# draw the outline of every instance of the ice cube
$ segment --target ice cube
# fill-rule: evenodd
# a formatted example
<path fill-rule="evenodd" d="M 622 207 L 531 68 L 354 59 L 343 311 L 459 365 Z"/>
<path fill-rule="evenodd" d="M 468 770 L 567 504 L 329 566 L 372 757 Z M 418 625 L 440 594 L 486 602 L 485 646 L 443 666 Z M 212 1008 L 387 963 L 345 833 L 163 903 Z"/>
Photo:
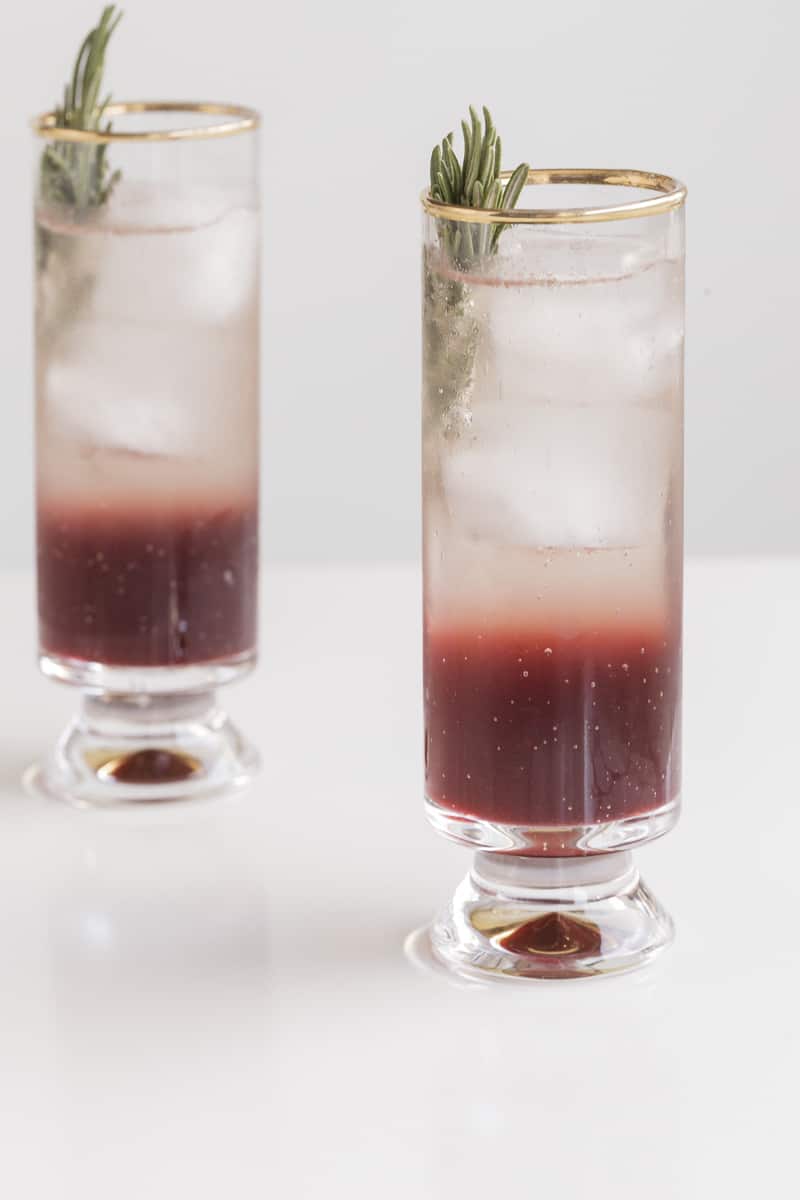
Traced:
<path fill-rule="evenodd" d="M 447 445 L 442 454 L 442 480 L 446 507 L 454 525 L 472 538 L 522 546 L 599 547 L 637 545 L 654 533 L 663 517 L 672 460 L 670 415 L 666 411 L 618 405 L 590 405 L 530 404 L 498 419 L 484 415 L 473 423 L 470 435 Z"/>
<path fill-rule="evenodd" d="M 52 430 L 69 439 L 142 454 L 176 453 L 189 455 L 196 450 L 199 432 L 205 425 L 201 394 L 194 388 L 195 408 L 189 421 L 174 370 L 182 369 L 187 386 L 192 365 L 197 363 L 197 349 L 188 337 L 164 330 L 150 332 L 146 344 L 126 337 L 124 328 L 99 328 L 83 323 L 83 336 L 73 339 L 69 352 L 53 357 L 45 367 L 46 418 Z M 186 356 L 185 365 L 181 368 L 181 356 Z"/>
<path fill-rule="evenodd" d="M 550 278 L 534 256 L 528 277 L 473 284 L 475 310 L 482 331 L 468 403 L 468 419 L 442 439 L 442 483 L 451 519 L 473 537 L 530 546 L 630 546 L 656 534 L 663 517 L 676 450 L 674 402 L 680 387 L 680 271 L 673 263 L 648 264 L 634 275 L 606 275 L 595 262 L 595 276 Z"/>
<path fill-rule="evenodd" d="M 491 343 L 491 367 L 499 396 L 517 393 L 522 386 L 536 401 L 573 403 L 589 396 L 595 402 L 654 403 L 664 399 L 663 364 L 671 356 L 668 366 L 672 376 L 682 348 L 681 299 L 682 277 L 679 263 L 663 262 L 646 264 L 632 274 L 620 274 L 618 258 L 613 260 L 618 272 L 609 276 L 610 262 L 592 259 L 593 274 L 583 277 L 574 274 L 552 275 L 547 272 L 547 245 L 539 256 L 527 246 L 517 280 L 494 280 L 474 286 L 476 307 Z"/>
<path fill-rule="evenodd" d="M 91 302 L 95 312 L 104 319 L 141 321 L 144 314 L 148 320 L 174 324 L 182 322 L 213 324 L 228 322 L 254 302 L 258 268 L 258 223 L 255 211 L 236 208 L 210 223 L 190 228 L 126 229 L 92 236 L 93 241 L 102 240 L 102 252 L 93 251 L 93 282 Z"/>
<path fill-rule="evenodd" d="M 76 224 L 61 220 L 59 214 L 41 213 L 38 219 L 50 235 L 47 262 L 36 283 L 44 316 L 60 318 L 63 310 L 89 306 L 99 319 L 163 322 L 173 324 L 187 321 L 216 325 L 232 320 L 255 306 L 257 294 L 259 225 L 257 211 L 239 189 L 171 187 L 163 193 L 153 187 L 122 182 L 114 192 L 107 211 L 104 207 L 96 217 Z"/>
<path fill-rule="evenodd" d="M 182 218 L 195 225 L 169 225 L 179 215 L 168 207 L 176 195 L 169 191 L 163 205 L 152 189 L 137 189 L 120 187 L 108 212 L 78 225 L 49 225 L 48 257 L 37 279 L 37 354 L 45 419 L 56 436 L 137 454 L 206 455 L 218 449 L 240 403 L 247 403 L 255 388 L 257 343 L 255 334 L 258 228 L 255 212 L 244 208 L 224 209 L 231 196 L 214 190 L 191 192 L 192 206 L 178 205 Z M 221 420 L 221 400 L 225 400 L 225 421 Z"/>

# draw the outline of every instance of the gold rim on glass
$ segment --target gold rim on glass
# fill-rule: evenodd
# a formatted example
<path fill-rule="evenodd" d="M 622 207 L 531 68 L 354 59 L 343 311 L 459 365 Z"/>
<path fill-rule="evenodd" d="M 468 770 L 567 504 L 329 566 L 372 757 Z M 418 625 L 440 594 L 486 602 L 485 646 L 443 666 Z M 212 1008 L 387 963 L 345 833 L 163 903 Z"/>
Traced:
<path fill-rule="evenodd" d="M 560 209 L 477 209 L 434 200 L 427 191 L 421 195 L 424 210 L 436 218 L 483 224 L 567 224 L 629 219 L 655 215 L 679 208 L 686 201 L 687 189 L 680 181 L 665 175 L 645 171 L 582 168 L 530 169 L 527 184 L 586 184 L 620 186 L 652 190 L 658 195 L 614 205 Z M 508 179 L 512 172 L 501 172 L 501 178 Z"/>
<path fill-rule="evenodd" d="M 175 101 L 126 101 L 109 103 L 104 110 L 104 116 L 110 117 L 140 113 L 199 113 L 228 119 L 204 126 L 156 130 L 109 131 L 72 129 L 57 126 L 55 111 L 42 114 L 34 119 L 33 128 L 36 135 L 52 140 L 83 143 L 144 142 L 186 140 L 228 136 L 256 129 L 261 121 L 257 110 L 239 105 L 211 102 Z"/>

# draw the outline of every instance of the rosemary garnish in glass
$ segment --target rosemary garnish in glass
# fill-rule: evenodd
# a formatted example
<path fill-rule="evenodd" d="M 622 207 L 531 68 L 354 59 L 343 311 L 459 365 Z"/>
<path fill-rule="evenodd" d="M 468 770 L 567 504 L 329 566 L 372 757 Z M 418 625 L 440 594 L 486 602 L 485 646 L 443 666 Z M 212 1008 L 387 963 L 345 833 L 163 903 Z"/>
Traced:
<path fill-rule="evenodd" d="M 78 239 L 63 234 L 62 225 L 79 223 L 91 212 L 106 204 L 120 176 L 120 171 L 110 172 L 107 160 L 107 143 L 66 142 L 55 138 L 46 144 L 41 156 L 36 228 L 37 306 L 40 339 L 57 337 L 64 322 L 76 318 L 84 308 L 94 289 L 94 270 L 91 259 Z M 122 15 L 110 4 L 104 8 L 97 26 L 88 33 L 81 44 L 70 79 L 64 88 L 63 101 L 54 111 L 55 128 L 109 132 L 112 124 L 105 116 L 111 95 L 100 96 L 108 42 Z"/>
<path fill-rule="evenodd" d="M 449 133 L 433 150 L 430 163 L 430 194 L 432 199 L 469 208 L 490 209 L 513 209 L 528 178 L 529 164 L 520 164 L 505 184 L 500 177 L 502 166 L 502 145 L 488 108 L 483 107 L 484 121 L 483 125 L 475 109 L 470 105 L 470 124 L 462 120 L 461 125 L 464 142 L 463 160 L 460 164 L 453 148 L 453 132 Z M 503 226 L 486 224 L 470 225 L 444 221 L 441 237 L 449 257 L 462 267 L 468 266 L 474 259 L 495 252 Z"/>
<path fill-rule="evenodd" d="M 105 204 L 119 176 L 118 171 L 110 175 L 107 160 L 107 145 L 53 141 L 44 148 L 41 163 L 40 195 L 43 202 L 66 205 L 80 210 Z M 103 9 L 98 25 L 89 32 L 79 50 L 70 81 L 64 88 L 63 104 L 55 109 L 55 124 L 57 128 L 93 131 L 111 129 L 111 121 L 104 122 L 105 111 L 111 99 L 110 94 L 100 99 L 107 44 L 122 15 L 111 4 Z"/>
<path fill-rule="evenodd" d="M 480 326 L 472 311 L 469 281 L 459 277 L 481 266 L 496 252 L 504 224 L 474 223 L 438 219 L 438 249 L 426 248 L 424 268 L 424 381 L 430 410 L 442 413 L 444 432 L 457 430 L 474 369 Z M 465 146 L 461 163 L 456 155 L 451 132 L 432 151 L 430 163 L 430 197 L 435 200 L 469 208 L 494 209 L 514 209 L 528 177 L 529 164 L 520 164 L 505 183 L 502 179 L 502 143 L 488 109 L 483 107 L 483 123 L 474 108 L 470 106 L 470 120 L 460 122 Z"/>

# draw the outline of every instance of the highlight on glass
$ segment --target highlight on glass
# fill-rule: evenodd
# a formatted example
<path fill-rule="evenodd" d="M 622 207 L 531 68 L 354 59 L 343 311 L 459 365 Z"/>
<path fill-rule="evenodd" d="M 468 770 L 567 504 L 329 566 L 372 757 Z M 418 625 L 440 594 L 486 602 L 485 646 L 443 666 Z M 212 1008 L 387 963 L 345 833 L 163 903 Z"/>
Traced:
<path fill-rule="evenodd" d="M 240 678 L 255 665 L 258 563 L 259 279 L 258 116 L 248 108 L 208 103 L 134 102 L 97 105 L 103 54 L 112 23 L 106 13 L 83 47 L 63 108 L 36 119 L 35 285 L 36 307 L 36 487 L 40 665 L 44 674 L 80 689 L 82 704 L 49 759 L 32 772 L 33 785 L 87 806 L 207 795 L 239 786 L 251 778 L 258 758 L 216 704 L 215 688 Z"/>
<path fill-rule="evenodd" d="M 432 949 L 446 964 L 468 973 L 563 979 L 626 970 L 645 962 L 671 941 L 672 921 L 638 876 L 631 849 L 671 830 L 679 813 L 682 594 L 683 238 L 685 188 L 672 179 L 638 171 L 527 170 L 511 205 L 502 203 L 503 174 L 489 208 L 471 207 L 433 190 L 424 195 L 423 423 L 425 776 L 427 813 L 436 830 L 477 851 L 470 873 L 430 929 Z M 528 208 L 511 209 L 520 193 Z"/>

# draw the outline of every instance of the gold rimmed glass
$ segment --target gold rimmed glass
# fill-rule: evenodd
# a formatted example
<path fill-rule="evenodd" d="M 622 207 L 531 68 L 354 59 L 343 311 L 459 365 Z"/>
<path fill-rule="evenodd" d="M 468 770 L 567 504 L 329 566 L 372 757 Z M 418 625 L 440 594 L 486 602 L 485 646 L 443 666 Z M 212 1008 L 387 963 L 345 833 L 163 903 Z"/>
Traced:
<path fill-rule="evenodd" d="M 552 203 L 549 207 L 502 209 L 477 209 L 435 201 L 426 191 L 422 195 L 422 205 L 426 212 L 437 219 L 452 219 L 466 224 L 515 225 L 552 225 L 583 224 L 634 219 L 680 209 L 686 201 L 687 189 L 681 182 L 669 176 L 646 171 L 593 168 L 529 169 L 527 185 L 550 186 L 565 185 L 573 189 L 578 187 L 636 189 L 640 194 L 636 199 L 621 191 L 616 203 L 598 201 L 589 205 L 563 207 Z M 503 171 L 499 177 L 506 181 L 511 177 L 512 171 Z"/>
<path fill-rule="evenodd" d="M 32 125 L 34 132 L 42 138 L 68 143 L 82 143 L 87 145 L 208 139 L 250 132 L 257 129 L 260 123 L 260 115 L 256 110 L 238 105 L 204 101 L 125 101 L 106 104 L 103 117 L 109 122 L 109 128 L 94 130 L 59 127 L 57 114 L 51 111 L 34 118 Z M 144 117 L 139 128 L 119 129 L 110 124 L 115 118 Z M 186 124 L 175 124 L 176 117 L 187 117 Z"/>
<path fill-rule="evenodd" d="M 423 423 L 425 758 L 427 814 L 436 829 L 478 852 L 471 871 L 430 931 L 436 956 L 461 972 L 533 978 L 569 978 L 627 970 L 646 962 L 672 938 L 671 920 L 641 881 L 630 850 L 670 830 L 679 812 L 682 576 L 683 185 L 666 176 L 628 170 L 532 170 L 518 209 L 486 211 L 439 203 L 424 194 Z M 502 227 L 495 253 L 488 230 Z"/>
<path fill-rule="evenodd" d="M 258 554 L 259 271 L 258 114 L 249 108 L 210 102 L 134 102 L 107 105 L 101 130 L 58 129 L 53 113 L 36 118 L 36 364 L 37 530 L 40 665 L 45 674 L 81 689 L 82 705 L 47 761 L 30 775 L 37 788 L 86 806 L 195 797 L 225 792 L 248 781 L 257 758 L 216 704 L 215 689 L 244 675 L 255 664 Z"/>

